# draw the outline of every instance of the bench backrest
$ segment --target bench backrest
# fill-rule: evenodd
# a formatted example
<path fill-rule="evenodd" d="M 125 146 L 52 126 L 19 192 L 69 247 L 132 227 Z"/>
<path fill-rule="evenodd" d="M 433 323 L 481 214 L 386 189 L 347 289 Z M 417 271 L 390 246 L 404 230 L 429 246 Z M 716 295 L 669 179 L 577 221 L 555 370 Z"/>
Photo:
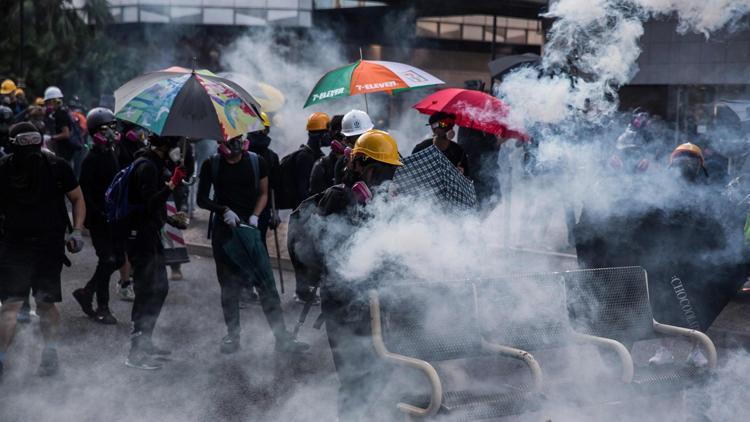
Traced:
<path fill-rule="evenodd" d="M 526 350 L 536 350 L 561 346 L 568 341 L 570 330 L 566 301 L 565 282 L 560 273 L 520 275 L 494 279 L 476 281 L 480 320 L 485 338 L 494 343 Z"/>
<path fill-rule="evenodd" d="M 382 336 L 387 349 L 392 352 L 429 361 L 441 361 L 482 355 L 481 334 L 477 317 L 476 297 L 474 286 L 471 282 L 460 282 L 444 283 L 408 283 L 384 286 L 378 290 L 381 313 Z"/>
<path fill-rule="evenodd" d="M 637 341 L 655 337 L 653 329 L 653 316 L 649 302 L 647 274 L 643 267 L 620 267 L 571 271 L 563 273 L 565 278 L 568 306 L 574 328 L 580 332 L 614 339 L 627 344 Z"/>

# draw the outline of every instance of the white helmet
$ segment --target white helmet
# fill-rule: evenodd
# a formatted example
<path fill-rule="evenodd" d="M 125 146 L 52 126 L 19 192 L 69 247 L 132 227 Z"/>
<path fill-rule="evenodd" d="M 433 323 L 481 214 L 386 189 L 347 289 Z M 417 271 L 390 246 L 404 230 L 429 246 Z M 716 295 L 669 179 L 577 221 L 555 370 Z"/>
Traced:
<path fill-rule="evenodd" d="M 347 137 L 360 135 L 374 128 L 374 124 L 369 116 L 366 112 L 359 110 L 352 110 L 345 114 L 342 120 L 342 126 L 341 133 Z"/>
<path fill-rule="evenodd" d="M 63 98 L 63 94 L 62 92 L 58 87 L 54 86 L 50 86 L 45 90 L 44 95 L 44 101 L 55 99 L 59 99 Z"/>

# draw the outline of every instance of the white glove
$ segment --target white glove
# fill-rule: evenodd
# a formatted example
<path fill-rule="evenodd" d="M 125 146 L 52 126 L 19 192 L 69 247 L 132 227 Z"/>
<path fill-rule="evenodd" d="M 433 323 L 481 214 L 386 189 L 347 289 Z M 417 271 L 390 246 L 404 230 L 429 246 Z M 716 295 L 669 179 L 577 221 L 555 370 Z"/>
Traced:
<path fill-rule="evenodd" d="M 46 145 L 51 141 L 52 137 L 50 135 L 46 134 L 44 134 L 43 137 L 43 144 Z"/>
<path fill-rule="evenodd" d="M 241 222 L 241 220 L 237 214 L 230 209 L 228 209 L 224 212 L 223 217 L 223 221 L 228 225 L 232 227 L 237 227 Z"/>
<path fill-rule="evenodd" d="M 248 221 L 249 225 L 256 227 L 258 226 L 258 216 L 252 214 Z"/>
<path fill-rule="evenodd" d="M 66 236 L 66 246 L 68 251 L 75 254 L 81 251 L 84 247 L 84 243 L 80 229 L 74 229 L 71 233 Z"/>

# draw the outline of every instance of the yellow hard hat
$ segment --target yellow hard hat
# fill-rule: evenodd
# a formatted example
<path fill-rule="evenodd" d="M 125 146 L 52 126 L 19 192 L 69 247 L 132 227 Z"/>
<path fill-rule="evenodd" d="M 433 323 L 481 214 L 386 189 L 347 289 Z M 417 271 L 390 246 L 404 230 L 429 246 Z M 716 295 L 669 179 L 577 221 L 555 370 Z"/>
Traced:
<path fill-rule="evenodd" d="M 14 90 L 14 95 L 18 96 L 19 95 L 25 95 L 24 89 L 18 88 Z"/>
<path fill-rule="evenodd" d="M 271 123 L 266 113 L 265 112 L 261 112 L 260 115 L 264 125 L 267 128 L 271 126 Z"/>
<path fill-rule="evenodd" d="M 699 159 L 701 166 L 705 165 L 704 164 L 704 157 L 701 148 L 694 144 L 690 143 L 685 143 L 680 145 L 672 152 L 670 157 L 669 164 L 671 165 L 674 159 L 679 156 L 689 155 Z"/>
<path fill-rule="evenodd" d="M 13 92 L 17 89 L 17 87 L 13 80 L 9 79 L 5 79 L 0 86 L 0 94 L 5 95 L 11 94 Z"/>
<path fill-rule="evenodd" d="M 41 97 L 36 97 L 34 104 L 38 106 L 44 106 L 44 99 Z"/>
<path fill-rule="evenodd" d="M 330 117 L 326 113 L 320 112 L 315 112 L 309 116 L 307 123 L 306 129 L 309 133 L 309 131 L 317 131 L 328 130 L 328 125 L 330 121 Z"/>
<path fill-rule="evenodd" d="M 400 159 L 397 143 L 389 133 L 381 130 L 374 129 L 366 132 L 358 138 L 352 151 L 352 156 L 360 155 L 364 155 L 374 160 L 395 166 L 399 166 L 403 165 Z"/>

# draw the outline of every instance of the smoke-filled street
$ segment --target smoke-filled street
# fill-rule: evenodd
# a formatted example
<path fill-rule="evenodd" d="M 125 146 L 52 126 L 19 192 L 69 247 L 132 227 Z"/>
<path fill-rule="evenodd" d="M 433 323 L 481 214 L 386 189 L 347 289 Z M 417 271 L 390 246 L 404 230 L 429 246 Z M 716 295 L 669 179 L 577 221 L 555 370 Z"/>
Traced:
<path fill-rule="evenodd" d="M 750 387 L 750 0 L 231 0 L 20 0 L 9 2 L 0 15 L 0 323 L 0 422 L 92 421 L 498 421 L 593 422 L 604 421 L 731 422 L 748 420 Z"/>
<path fill-rule="evenodd" d="M 63 293 L 66 299 L 61 307 L 63 318 L 60 339 L 61 358 L 65 363 L 55 378 L 41 379 L 34 376 L 38 363 L 39 321 L 35 317 L 30 324 L 19 326 L 11 359 L 19 364 L 7 371 L 0 389 L 0 421 L 43 421 L 47 420 L 86 421 L 105 420 L 112 421 L 145 420 L 154 421 L 329 420 L 335 417 L 335 376 L 324 335 L 310 326 L 320 310 L 315 309 L 299 337 L 313 344 L 311 353 L 292 359 L 278 358 L 273 351 L 273 342 L 259 306 L 255 303 L 242 311 L 243 336 L 241 351 L 229 358 L 219 352 L 218 342 L 224 334 L 214 265 L 211 259 L 193 256 L 192 262 L 184 267 L 185 280 L 171 283 L 164 318 L 158 323 L 161 334 L 156 341 L 174 353 L 159 373 L 132 371 L 123 364 L 126 358 L 129 329 L 124 322 L 114 327 L 98 325 L 82 314 L 70 295 L 92 272 L 96 262 L 92 249 L 75 257 L 73 268 L 63 271 Z M 131 303 L 113 299 L 111 305 L 114 314 L 122 321 L 128 321 Z M 296 321 L 301 306 L 291 304 L 289 293 L 285 297 L 286 315 L 290 325 Z M 293 273 L 286 273 L 287 283 L 293 283 Z M 283 407 L 274 406 L 280 399 L 288 404 Z"/>

